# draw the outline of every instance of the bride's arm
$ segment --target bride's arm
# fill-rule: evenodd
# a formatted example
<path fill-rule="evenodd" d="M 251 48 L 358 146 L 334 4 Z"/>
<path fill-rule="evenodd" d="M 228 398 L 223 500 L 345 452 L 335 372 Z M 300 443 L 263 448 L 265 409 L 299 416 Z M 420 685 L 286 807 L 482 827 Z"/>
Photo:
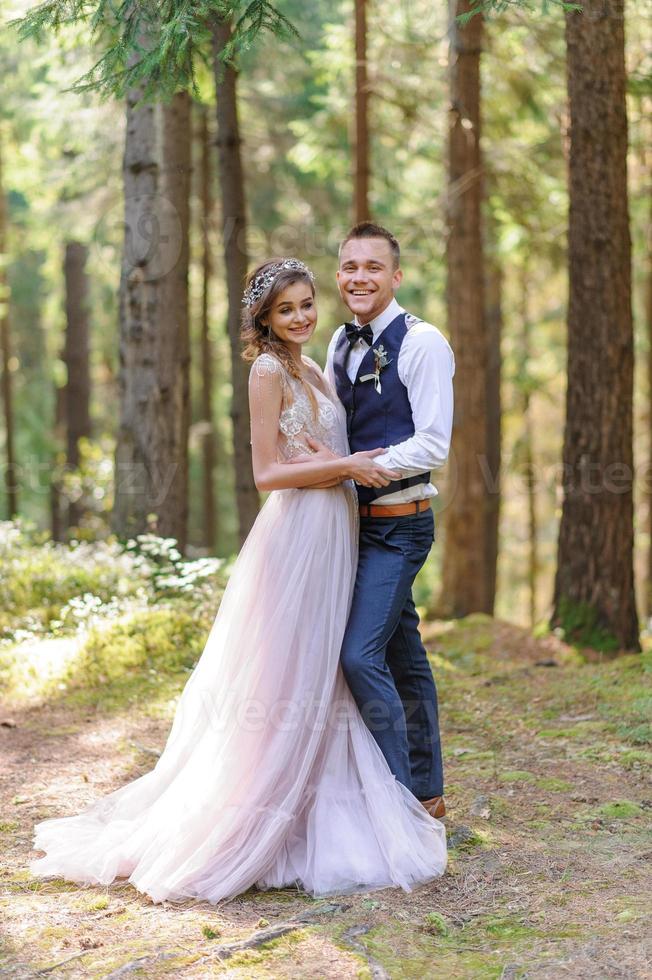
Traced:
<path fill-rule="evenodd" d="M 332 480 L 339 482 L 346 479 L 352 479 L 365 486 L 384 487 L 392 480 L 392 473 L 374 464 L 373 455 L 381 453 L 382 448 L 368 453 L 357 453 L 346 457 L 293 463 L 279 462 L 277 458 L 278 431 L 282 402 L 282 384 L 280 370 L 258 372 L 255 365 L 250 372 L 249 385 L 249 397 L 251 425 L 252 462 L 256 487 L 262 491 L 316 486 Z"/>

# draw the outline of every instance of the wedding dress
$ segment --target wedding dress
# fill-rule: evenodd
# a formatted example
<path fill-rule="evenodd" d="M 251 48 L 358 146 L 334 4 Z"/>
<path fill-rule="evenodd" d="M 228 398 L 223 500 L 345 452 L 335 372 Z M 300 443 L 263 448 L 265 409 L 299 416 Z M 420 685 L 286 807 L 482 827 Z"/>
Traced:
<path fill-rule="evenodd" d="M 180 697 L 168 739 L 154 769 L 95 802 L 77 815 L 43 820 L 35 825 L 34 847 L 47 853 L 28 864 L 33 875 L 64 878 L 82 884 L 105 884 L 124 877 L 155 902 L 196 898 L 215 903 L 256 886 L 261 889 L 296 885 L 316 896 L 399 885 L 406 891 L 443 873 L 446 865 L 445 829 L 393 775 L 358 711 L 337 663 L 352 593 L 357 557 L 357 503 L 352 483 L 328 489 L 293 489 L 271 492 L 238 557 L 204 649 Z M 261 355 L 253 366 L 253 383 L 269 383 L 270 374 L 281 371 L 284 391 L 278 445 L 280 461 L 306 451 L 302 436 L 308 433 L 339 454 L 347 453 L 345 414 L 338 401 L 312 385 L 319 413 L 316 419 L 306 391 L 271 355 Z"/>

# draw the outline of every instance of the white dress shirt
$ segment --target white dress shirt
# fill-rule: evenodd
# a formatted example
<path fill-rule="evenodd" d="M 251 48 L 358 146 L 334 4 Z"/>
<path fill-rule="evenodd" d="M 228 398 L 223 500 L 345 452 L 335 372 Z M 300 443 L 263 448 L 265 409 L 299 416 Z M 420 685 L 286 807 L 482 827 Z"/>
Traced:
<path fill-rule="evenodd" d="M 436 327 L 424 321 L 419 321 L 410 326 L 400 349 L 397 366 L 399 379 L 407 389 L 415 430 L 414 435 L 399 443 L 388 447 L 386 453 L 375 458 L 377 463 L 396 472 L 397 479 L 411 477 L 443 466 L 449 454 L 453 417 L 453 389 L 452 380 L 455 370 L 454 355 L 449 343 Z M 382 505 L 408 502 L 435 496 L 438 492 L 432 483 L 420 483 L 403 490 L 378 497 L 373 503 Z M 404 310 L 394 298 L 387 308 L 377 317 L 370 322 L 374 344 L 385 329 Z M 353 346 L 347 362 L 347 375 L 354 381 L 363 358 L 369 347 L 365 340 L 359 339 Z M 329 345 L 325 374 L 330 383 L 336 391 L 333 361 L 335 347 L 344 325 L 335 331 Z"/>

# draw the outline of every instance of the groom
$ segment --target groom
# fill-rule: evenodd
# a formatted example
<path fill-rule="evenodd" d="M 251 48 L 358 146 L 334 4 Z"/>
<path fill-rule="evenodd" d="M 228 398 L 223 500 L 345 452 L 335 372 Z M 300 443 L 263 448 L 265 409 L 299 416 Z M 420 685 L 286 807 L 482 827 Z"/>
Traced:
<path fill-rule="evenodd" d="M 346 411 L 350 452 L 389 447 L 375 462 L 395 473 L 395 480 L 381 489 L 357 486 L 360 510 L 359 562 L 352 605 L 341 654 L 342 669 L 363 717 L 397 779 L 410 789 L 434 817 L 444 816 L 443 775 L 436 688 L 418 628 L 419 621 L 412 595 L 412 585 L 434 541 L 434 518 L 430 503 L 437 491 L 430 481 L 430 471 L 443 465 L 448 457 L 452 427 L 454 355 L 446 339 L 435 327 L 406 312 L 394 298 L 402 279 L 399 242 L 386 228 L 365 221 L 349 231 L 340 248 L 337 280 L 341 296 L 354 318 L 336 330 L 329 346 L 326 373 Z"/>

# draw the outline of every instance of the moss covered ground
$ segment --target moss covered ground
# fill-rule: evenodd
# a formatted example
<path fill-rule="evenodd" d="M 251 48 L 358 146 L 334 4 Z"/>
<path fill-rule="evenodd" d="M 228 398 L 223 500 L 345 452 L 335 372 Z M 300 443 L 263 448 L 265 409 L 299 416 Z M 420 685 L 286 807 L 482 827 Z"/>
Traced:
<path fill-rule="evenodd" d="M 450 862 L 446 877 L 409 894 L 393 890 L 316 901 L 298 891 L 250 892 L 216 908 L 206 903 L 154 904 L 125 883 L 81 889 L 63 881 L 32 879 L 27 869 L 34 821 L 71 812 L 149 769 L 167 734 L 175 700 L 203 643 L 210 618 L 173 605 L 132 612 L 74 637 L 34 638 L 3 648 L 0 669 L 6 695 L 0 713 L 3 778 L 0 816 L 2 945 L 0 974 L 10 977 L 83 977 L 378 978 L 646 978 L 652 976 L 652 784 L 652 654 L 612 658 L 568 647 L 552 636 L 535 639 L 522 629 L 481 616 L 423 626 L 439 688 L 446 764 Z"/>

